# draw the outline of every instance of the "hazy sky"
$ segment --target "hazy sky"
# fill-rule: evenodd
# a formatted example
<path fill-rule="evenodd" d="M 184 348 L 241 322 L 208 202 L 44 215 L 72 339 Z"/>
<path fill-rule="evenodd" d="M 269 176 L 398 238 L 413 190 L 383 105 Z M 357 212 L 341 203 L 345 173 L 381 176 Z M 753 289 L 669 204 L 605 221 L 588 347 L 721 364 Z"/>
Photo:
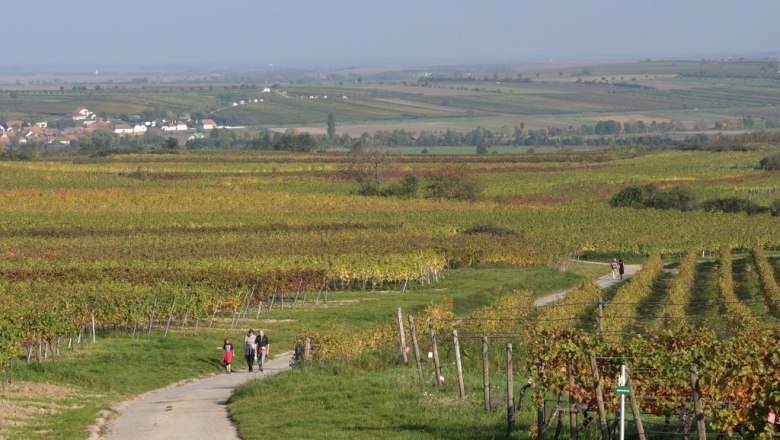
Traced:
<path fill-rule="evenodd" d="M 699 57 L 780 51 L 780 0 L 474 0 L 470 1 L 450 0 L 291 0 L 270 2 L 262 0 L 10 0 L 3 5 L 3 48 L 0 67 L 8 68 L 65 63 L 90 69 L 114 65 L 231 65 L 320 66 L 518 62 L 549 59 L 566 60 L 625 58 Z"/>

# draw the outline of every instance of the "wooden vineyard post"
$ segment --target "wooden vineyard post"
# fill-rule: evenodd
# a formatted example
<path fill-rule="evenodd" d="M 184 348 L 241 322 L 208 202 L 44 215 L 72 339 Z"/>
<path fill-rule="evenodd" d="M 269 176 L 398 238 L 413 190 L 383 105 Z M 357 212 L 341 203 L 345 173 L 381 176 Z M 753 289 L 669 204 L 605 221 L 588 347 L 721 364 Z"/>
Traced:
<path fill-rule="evenodd" d="M 408 356 L 406 350 L 405 332 L 404 331 L 402 310 L 399 306 L 397 313 L 398 317 L 399 329 L 400 349 L 403 360 L 404 365 L 408 365 Z"/>
<path fill-rule="evenodd" d="M 459 388 L 459 393 L 460 399 L 464 401 L 466 400 L 465 387 L 464 381 L 462 364 L 460 351 L 459 340 L 457 330 L 453 330 L 453 339 L 455 352 L 457 376 Z"/>
<path fill-rule="evenodd" d="M 646 435 L 644 429 L 640 410 L 636 396 L 635 390 L 631 389 L 629 396 L 630 400 L 631 407 L 639 438 L 639 440 L 646 440 Z M 628 366 L 626 366 L 626 386 L 631 387 L 630 374 L 630 370 Z"/>
<path fill-rule="evenodd" d="M 238 301 L 234 309 L 233 316 L 231 322 L 231 327 L 229 328 L 233 329 L 236 323 L 238 317 L 240 317 L 240 307 L 243 302 L 243 298 L 244 294 L 243 292 L 239 292 Z"/>
<path fill-rule="evenodd" d="M 91 314 L 91 331 L 92 343 L 96 343 L 96 332 L 95 325 L 96 327 L 94 311 Z"/>
<path fill-rule="evenodd" d="M 507 437 L 510 437 L 514 427 L 514 398 L 513 391 L 514 387 L 513 382 L 513 373 L 512 356 L 513 348 L 511 343 L 508 343 L 506 347 L 506 352 L 507 358 L 506 362 L 507 380 L 507 420 L 508 424 L 507 433 Z"/>
<path fill-rule="evenodd" d="M 437 339 L 436 334 L 436 330 L 432 328 L 430 330 L 430 335 L 432 342 L 432 348 L 435 367 L 436 382 L 438 386 L 443 386 L 443 377 L 441 373 L 441 365 L 439 360 Z"/>
<path fill-rule="evenodd" d="M 416 332 L 416 327 L 414 323 L 414 319 L 412 315 L 408 316 L 409 325 L 411 332 L 414 351 L 415 355 L 416 363 L 417 370 L 420 383 L 424 383 L 423 374 L 421 359 L 420 354 L 419 345 Z"/>
<path fill-rule="evenodd" d="M 599 297 L 598 312 L 598 323 L 599 333 L 603 338 L 604 332 L 604 303 L 603 298 Z"/>
<path fill-rule="evenodd" d="M 489 365 L 488 352 L 489 354 L 488 338 L 484 336 L 482 338 L 482 356 L 483 382 L 484 404 L 486 410 L 490 410 L 491 405 L 490 398 L 490 388 L 489 369 Z"/>
<path fill-rule="evenodd" d="M 573 353 L 568 353 L 567 358 L 567 371 L 569 386 L 570 384 L 569 399 L 570 409 L 569 413 L 570 439 L 574 440 L 578 439 L 578 412 L 576 408 L 573 391 L 575 383 L 573 372 Z"/>
<path fill-rule="evenodd" d="M 176 302 L 177 298 L 175 295 L 174 298 L 169 314 L 169 315 L 166 326 L 164 336 L 167 337 L 169 329 L 171 323 Z"/>
<path fill-rule="evenodd" d="M 602 435 L 602 440 L 610 440 L 607 418 L 604 403 L 598 368 L 595 353 L 591 351 L 590 356 L 591 365 L 597 402 L 597 406 L 599 415 L 600 427 Z"/>
<path fill-rule="evenodd" d="M 151 337 L 153 326 L 155 311 L 156 313 L 157 296 L 155 296 L 155 298 L 149 320 L 148 336 Z M 79 340 L 80 342 L 80 337 Z"/>
<path fill-rule="evenodd" d="M 701 399 L 701 392 L 699 384 L 697 367 L 695 365 L 690 368 L 690 375 L 692 387 L 695 412 L 694 416 L 697 424 L 698 440 L 706 440 L 706 431 L 703 411 Z"/>

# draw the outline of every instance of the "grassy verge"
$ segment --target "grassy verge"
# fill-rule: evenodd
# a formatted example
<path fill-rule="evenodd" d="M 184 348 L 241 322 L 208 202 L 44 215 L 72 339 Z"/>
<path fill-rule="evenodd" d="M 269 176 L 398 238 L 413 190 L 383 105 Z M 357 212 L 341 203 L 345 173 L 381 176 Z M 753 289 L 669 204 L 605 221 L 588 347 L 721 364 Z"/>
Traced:
<path fill-rule="evenodd" d="M 277 438 L 316 439 L 440 439 L 480 439 L 505 438 L 505 392 L 501 388 L 501 376 L 493 376 L 494 403 L 490 411 L 478 409 L 482 405 L 479 379 L 474 374 L 480 370 L 469 368 L 467 392 L 470 397 L 465 403 L 459 400 L 456 386 L 449 384 L 437 389 L 432 380 L 426 385 L 417 384 L 415 371 L 411 368 L 371 365 L 370 369 L 341 363 L 313 363 L 304 368 L 295 370 L 272 381 L 251 383 L 241 387 L 232 397 L 229 407 L 230 413 L 239 423 L 240 435 L 246 440 L 267 438 L 267 432 Z M 512 438 L 527 438 L 527 430 L 531 415 L 524 413 Z M 257 417 L 264 413 L 284 416 Z"/>
<path fill-rule="evenodd" d="M 40 363 L 34 362 L 29 364 L 19 361 L 13 363 L 10 372 L 12 383 L 41 383 L 58 387 L 49 392 L 13 393 L 11 386 L 2 398 L 7 405 L 23 409 L 15 417 L 5 421 L 10 426 L 0 434 L 16 439 L 41 438 L 64 439 L 83 439 L 87 437 L 86 428 L 94 423 L 97 413 L 111 404 L 141 393 L 185 379 L 220 372 L 219 356 L 215 348 L 219 342 L 214 336 L 206 335 L 195 336 L 173 335 L 166 338 L 158 336 L 136 340 L 122 334 L 113 334 L 99 338 L 96 344 L 85 342 L 73 352 L 62 351 L 62 357 Z M 23 410 L 32 407 L 47 408 L 43 411 Z"/>

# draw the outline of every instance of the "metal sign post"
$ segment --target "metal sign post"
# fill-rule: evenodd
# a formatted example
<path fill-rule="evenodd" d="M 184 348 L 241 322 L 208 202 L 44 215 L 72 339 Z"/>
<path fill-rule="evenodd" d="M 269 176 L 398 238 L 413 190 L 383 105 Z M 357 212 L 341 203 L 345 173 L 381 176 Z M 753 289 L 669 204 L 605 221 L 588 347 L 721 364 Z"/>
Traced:
<path fill-rule="evenodd" d="M 620 392 L 620 440 L 625 440 L 625 397 L 627 393 L 623 392 Z M 621 370 L 619 382 L 620 387 L 625 387 L 626 383 L 626 373 L 625 364 L 621 365 Z"/>

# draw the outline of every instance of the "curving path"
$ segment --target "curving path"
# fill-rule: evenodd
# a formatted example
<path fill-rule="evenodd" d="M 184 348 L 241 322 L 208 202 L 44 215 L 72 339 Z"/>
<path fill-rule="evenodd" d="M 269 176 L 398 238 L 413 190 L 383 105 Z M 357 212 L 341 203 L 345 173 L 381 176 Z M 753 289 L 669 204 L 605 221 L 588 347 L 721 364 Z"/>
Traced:
<path fill-rule="evenodd" d="M 118 409 L 119 414 L 102 427 L 103 435 L 95 438 L 110 440 L 171 440 L 178 439 L 239 440 L 238 434 L 227 412 L 227 401 L 236 387 L 250 380 L 265 378 L 289 369 L 290 353 L 286 353 L 265 363 L 264 372 L 248 372 L 244 363 L 244 369 L 230 374 L 222 374 L 192 381 L 150 392 L 133 401 L 123 403 Z M 242 367 L 243 357 L 235 357 L 234 367 Z"/>
<path fill-rule="evenodd" d="M 597 279 L 595 282 L 600 288 L 607 288 L 626 280 L 630 278 L 641 270 L 642 266 L 637 264 L 629 264 L 624 266 L 625 272 L 623 279 L 613 280 L 611 274 L 605 275 Z M 534 307 L 541 307 L 563 299 L 564 299 L 570 290 L 567 290 L 553 294 L 552 294 L 537 298 L 534 302 Z M 606 263 L 594 263 L 591 264 L 600 264 L 609 265 Z"/>
<path fill-rule="evenodd" d="M 264 373 L 256 371 L 250 373 L 245 369 L 229 374 L 221 374 L 191 381 L 147 393 L 137 399 L 124 403 L 117 409 L 118 415 L 99 428 L 103 435 L 93 435 L 91 439 L 114 440 L 167 440 L 184 439 L 239 440 L 236 429 L 229 417 L 227 410 L 227 402 L 236 387 L 250 380 L 265 378 L 289 369 L 290 353 L 286 353 L 267 362 Z M 543 306 L 565 298 L 567 290 L 535 299 L 534 306 Z M 613 280 L 609 274 L 596 279 L 596 283 L 604 289 L 623 281 Z M 629 278 L 641 270 L 641 265 L 626 265 L 624 280 Z M 235 365 L 241 367 L 242 358 L 237 357 Z"/>

